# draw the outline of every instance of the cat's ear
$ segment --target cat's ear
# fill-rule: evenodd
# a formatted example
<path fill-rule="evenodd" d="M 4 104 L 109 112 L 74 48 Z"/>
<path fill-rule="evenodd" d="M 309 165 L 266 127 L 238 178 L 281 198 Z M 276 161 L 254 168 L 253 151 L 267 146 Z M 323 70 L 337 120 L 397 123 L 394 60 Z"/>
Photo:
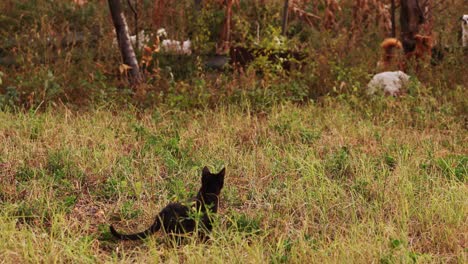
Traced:
<path fill-rule="evenodd" d="M 205 177 L 210 175 L 211 174 L 210 171 L 207 166 L 205 166 L 202 171 L 202 176 L 204 176 Z"/>
<path fill-rule="evenodd" d="M 206 186 L 204 185 L 208 184 L 209 179 L 211 174 L 208 168 L 205 166 L 202 171 L 202 186 Z"/>
<path fill-rule="evenodd" d="M 219 171 L 217 175 L 220 177 L 223 177 L 224 179 L 225 172 L 225 168 L 223 168 L 220 172 Z"/>
<path fill-rule="evenodd" d="M 221 183 L 224 183 L 225 169 L 224 167 L 218 174 L 217 173 L 219 180 L 220 178 Z"/>

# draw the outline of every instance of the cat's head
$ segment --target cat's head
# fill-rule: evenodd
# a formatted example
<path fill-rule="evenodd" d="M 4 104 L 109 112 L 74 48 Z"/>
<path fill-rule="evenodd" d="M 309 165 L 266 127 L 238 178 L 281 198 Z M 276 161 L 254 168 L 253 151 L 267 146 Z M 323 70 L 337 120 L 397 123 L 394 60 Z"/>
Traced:
<path fill-rule="evenodd" d="M 224 168 L 219 172 L 214 174 L 210 172 L 206 165 L 203 169 L 202 174 L 202 188 L 203 192 L 208 193 L 219 195 L 223 187 L 224 181 L 225 172 L 225 168 Z"/>

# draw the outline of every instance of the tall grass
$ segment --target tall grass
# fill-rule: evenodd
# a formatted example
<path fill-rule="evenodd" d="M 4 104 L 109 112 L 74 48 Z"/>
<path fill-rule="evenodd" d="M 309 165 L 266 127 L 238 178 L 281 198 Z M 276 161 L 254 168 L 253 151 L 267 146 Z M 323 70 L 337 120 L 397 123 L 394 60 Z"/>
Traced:
<path fill-rule="evenodd" d="M 0 258 L 9 263 L 32 262 L 181 262 L 198 263 L 202 261 L 238 263 L 327 262 L 353 263 L 438 262 L 466 263 L 467 197 L 467 135 L 463 115 L 457 114 L 457 109 L 466 104 L 466 98 L 460 102 L 436 99 L 430 96 L 415 100 L 409 95 L 400 99 L 386 98 L 348 100 L 333 98 L 300 106 L 289 103 L 274 104 L 268 112 L 252 113 L 247 106 L 226 105 L 210 110 L 181 111 L 162 107 L 142 112 L 130 109 L 119 111 L 100 109 L 84 112 L 72 112 L 63 107 L 43 112 L 0 113 L 0 163 L 1 167 L 0 204 Z M 193 236 L 179 246 L 159 233 L 142 242 L 120 242 L 110 239 L 108 223 L 118 224 L 121 229 L 132 231 L 143 229 L 151 223 L 155 214 L 170 201 L 187 199 L 195 193 L 199 185 L 201 168 L 204 164 L 216 169 L 227 166 L 226 184 L 222 194 L 219 216 L 209 242 L 203 244 Z M 456 93 L 459 99 L 464 91 Z"/>
<path fill-rule="evenodd" d="M 350 40 L 347 30 L 351 24 L 352 9 L 343 9 L 335 30 L 306 27 L 292 17 L 291 26 L 292 40 L 287 43 L 288 48 L 303 50 L 309 54 L 307 66 L 301 71 L 287 73 L 265 64 L 238 72 L 215 73 L 203 70 L 201 57 L 187 58 L 191 63 L 155 68 L 143 86 L 133 90 L 116 71 L 120 63 L 118 51 L 111 46 L 113 36 L 105 1 L 92 1 L 81 9 L 69 1 L 22 0 L 0 2 L 0 53 L 0 261 L 8 263 L 43 262 L 139 262 L 300 263 L 367 263 L 371 262 L 390 263 L 467 263 L 468 202 L 467 173 L 468 161 L 466 76 L 463 52 L 448 54 L 439 66 L 424 66 L 416 74 L 420 82 L 413 82 L 401 98 L 364 96 L 365 85 L 374 72 L 379 55 L 378 45 L 384 37 L 376 25 Z M 161 208 L 171 201 L 184 201 L 194 195 L 200 183 L 201 168 L 206 165 L 215 171 L 225 166 L 227 171 L 219 212 L 210 240 L 205 244 L 190 234 L 181 245 L 159 234 L 139 242 L 120 242 L 112 239 L 107 226 L 112 223 L 129 232 L 146 228 Z M 278 32 L 280 5 L 248 6 L 241 0 L 241 12 L 235 12 L 233 39 L 243 43 L 254 40 L 253 18 L 260 20 L 262 42 L 267 42 Z M 211 2 L 199 19 L 169 17 L 178 33 L 194 29 L 194 42 L 211 42 L 199 49 L 210 49 L 223 15 L 219 8 Z M 457 41 L 454 31 L 459 25 L 454 20 L 463 6 L 462 0 L 455 2 L 435 17 L 435 29 L 440 32 L 442 43 L 452 45 Z M 59 32 L 80 32 L 86 37 L 83 44 L 61 48 L 59 33 L 55 45 L 46 39 Z M 142 27 L 151 23 L 149 1 L 143 2 Z M 342 1 L 347 8 L 354 1 Z M 191 7 L 181 0 L 180 6 Z M 11 55 L 17 61 L 11 65 Z"/>

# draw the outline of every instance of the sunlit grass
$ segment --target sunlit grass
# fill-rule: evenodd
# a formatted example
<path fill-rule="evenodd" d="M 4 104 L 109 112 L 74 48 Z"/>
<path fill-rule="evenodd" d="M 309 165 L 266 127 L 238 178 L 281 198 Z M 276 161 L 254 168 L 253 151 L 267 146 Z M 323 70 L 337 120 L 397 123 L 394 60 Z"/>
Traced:
<path fill-rule="evenodd" d="M 160 108 L 139 113 L 129 110 L 118 112 L 99 110 L 78 113 L 59 108 L 41 113 L 0 113 L 0 181 L 0 258 L 9 263 L 32 262 L 162 262 L 271 263 L 291 262 L 388 263 L 413 262 L 466 262 L 467 220 L 467 134 L 463 118 L 456 114 L 460 105 L 467 104 L 424 99 L 418 100 L 408 96 L 400 99 L 382 98 L 369 102 L 364 99 L 347 100 L 326 99 L 319 104 L 296 105 L 284 103 L 274 106 L 267 112 L 254 113 L 238 106 L 220 106 L 215 110 L 178 111 Z M 217 170 L 226 165 L 227 172 L 219 217 L 209 242 L 203 243 L 192 236 L 179 246 L 158 234 L 143 242 L 120 242 L 109 240 L 108 223 L 114 223 L 124 230 L 139 230 L 148 226 L 159 209 L 171 201 L 188 199 L 198 190 L 201 168 L 205 165 Z"/>

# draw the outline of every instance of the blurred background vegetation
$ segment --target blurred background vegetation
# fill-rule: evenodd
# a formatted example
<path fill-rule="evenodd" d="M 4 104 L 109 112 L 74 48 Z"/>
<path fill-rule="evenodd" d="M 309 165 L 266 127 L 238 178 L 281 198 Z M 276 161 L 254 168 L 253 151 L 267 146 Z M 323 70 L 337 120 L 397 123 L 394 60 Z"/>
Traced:
<path fill-rule="evenodd" d="M 149 107 L 162 104 L 183 109 L 233 103 L 247 103 L 257 110 L 263 110 L 280 101 L 305 102 L 328 96 L 355 97 L 364 96 L 364 88 L 375 70 L 377 62 L 381 56 L 379 43 L 390 34 L 388 24 L 390 0 L 291 1 L 301 12 L 291 11 L 285 39 L 281 35 L 281 17 L 284 0 L 235 0 L 232 11 L 231 45 L 241 45 L 249 47 L 276 48 L 304 52 L 307 56 L 305 65 L 299 70 L 285 71 L 281 66 L 266 60 L 258 59 L 243 71 L 227 68 L 219 72 L 204 68 L 206 59 L 215 54 L 225 17 L 223 0 L 204 0 L 201 10 L 196 10 L 194 1 L 167 1 L 138 0 L 138 28 L 154 35 L 158 28 L 165 27 L 169 38 L 180 40 L 191 39 L 193 54 L 189 55 L 167 55 L 157 52 L 151 54 L 151 65 L 143 69 L 147 81 L 138 87 L 131 87 L 119 67 L 122 63 L 118 47 L 111 45 L 115 37 L 107 1 L 100 0 L 90 1 L 82 5 L 72 0 L 6 0 L 0 2 L 0 109 L 33 108 L 62 104 L 74 108 L 93 107 L 105 105 L 135 105 L 139 107 Z M 434 67 L 429 65 L 416 73 L 426 92 L 438 99 L 443 92 L 445 100 L 451 100 L 450 94 L 457 87 L 464 87 L 468 77 L 463 65 L 467 56 L 455 52 L 446 54 L 443 61 Z M 436 44 L 446 47 L 461 46 L 459 17 L 466 8 L 465 0 L 454 0 L 435 5 L 433 12 L 433 31 Z M 133 14 L 126 1 L 122 1 L 131 33 L 135 35 Z M 143 55 L 141 51 L 136 51 L 140 62 Z M 452 100 L 464 100 L 455 95 Z"/>

